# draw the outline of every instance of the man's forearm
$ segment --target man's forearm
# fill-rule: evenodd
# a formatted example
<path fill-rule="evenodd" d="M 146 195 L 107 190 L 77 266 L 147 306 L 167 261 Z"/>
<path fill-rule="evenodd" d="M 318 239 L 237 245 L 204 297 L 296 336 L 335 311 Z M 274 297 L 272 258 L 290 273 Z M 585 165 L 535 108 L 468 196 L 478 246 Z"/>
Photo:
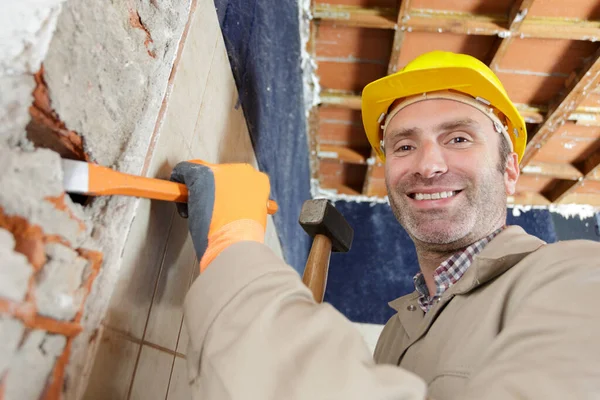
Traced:
<path fill-rule="evenodd" d="M 195 390 L 205 398 L 234 399 L 310 399 L 323 398 L 358 399 L 394 399 L 421 400 L 425 398 L 425 383 L 418 377 L 397 367 L 375 364 L 360 334 L 348 320 L 328 304 L 317 305 L 295 271 L 286 265 L 265 246 L 257 243 L 244 242 L 233 245 L 223 252 L 194 284 L 185 302 L 186 323 L 190 336 L 188 359 Z"/>

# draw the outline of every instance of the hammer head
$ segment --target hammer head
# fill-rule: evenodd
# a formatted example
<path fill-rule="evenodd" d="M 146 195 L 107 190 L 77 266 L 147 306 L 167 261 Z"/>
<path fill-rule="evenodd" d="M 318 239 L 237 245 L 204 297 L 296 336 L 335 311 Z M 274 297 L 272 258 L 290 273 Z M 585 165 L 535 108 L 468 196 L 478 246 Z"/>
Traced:
<path fill-rule="evenodd" d="M 332 243 L 332 250 L 336 252 L 346 252 L 350 250 L 353 239 L 353 229 L 339 211 L 326 199 L 315 199 L 305 201 L 302 207 L 299 219 L 299 223 L 308 234 L 314 238 L 318 233 L 329 237 Z"/>

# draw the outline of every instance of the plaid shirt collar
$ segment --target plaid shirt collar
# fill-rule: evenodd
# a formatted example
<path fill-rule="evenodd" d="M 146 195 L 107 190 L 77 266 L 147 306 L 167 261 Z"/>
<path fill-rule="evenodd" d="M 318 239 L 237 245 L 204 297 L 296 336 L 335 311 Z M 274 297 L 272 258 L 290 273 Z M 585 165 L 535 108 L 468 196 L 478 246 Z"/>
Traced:
<path fill-rule="evenodd" d="M 436 292 L 433 296 L 429 296 L 429 292 L 423 274 L 420 272 L 415 275 L 413 279 L 416 289 L 419 294 L 418 303 L 421 309 L 426 313 L 439 299 L 445 291 L 457 282 L 471 265 L 475 256 L 482 251 L 485 246 L 496 236 L 507 227 L 503 226 L 486 237 L 481 239 L 453 255 L 440 264 L 436 269 L 433 276 L 436 284 Z"/>

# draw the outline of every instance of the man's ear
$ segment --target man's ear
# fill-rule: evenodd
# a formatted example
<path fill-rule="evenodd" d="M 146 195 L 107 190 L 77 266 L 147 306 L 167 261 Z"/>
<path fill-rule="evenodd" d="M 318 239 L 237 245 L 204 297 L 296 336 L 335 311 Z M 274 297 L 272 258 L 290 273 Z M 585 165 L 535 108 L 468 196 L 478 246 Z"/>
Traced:
<path fill-rule="evenodd" d="M 508 156 L 504 174 L 504 180 L 505 188 L 507 195 L 513 195 L 515 192 L 516 184 L 520 174 L 520 171 L 518 161 L 518 157 L 516 153 L 512 152 Z"/>

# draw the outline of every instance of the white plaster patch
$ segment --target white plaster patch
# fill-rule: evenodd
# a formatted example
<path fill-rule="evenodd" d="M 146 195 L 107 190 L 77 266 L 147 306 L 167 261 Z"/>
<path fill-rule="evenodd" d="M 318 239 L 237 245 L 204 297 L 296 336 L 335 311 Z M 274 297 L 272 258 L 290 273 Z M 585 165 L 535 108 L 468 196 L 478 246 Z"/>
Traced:
<path fill-rule="evenodd" d="M 29 143 L 25 138 L 25 127 L 30 119 L 28 109 L 32 101 L 32 92 L 35 85 L 32 74 L 39 70 L 41 63 L 45 56 L 50 39 L 54 31 L 58 14 L 64 0 L 21 0 L 2 2 L 2 12 L 0 12 L 0 145 L 4 143 L 10 146 L 19 146 L 28 147 Z"/>
<path fill-rule="evenodd" d="M 46 252 L 48 256 L 48 261 L 40 272 L 35 293 L 36 303 L 40 314 L 59 320 L 72 320 L 75 316 L 81 304 L 84 293 L 80 288 L 88 261 L 78 256 L 77 252 L 61 244 L 56 243 L 46 244 Z"/>
<path fill-rule="evenodd" d="M 62 172 L 59 155 L 51 150 L 41 149 L 29 152 L 0 146 L 0 188 L 0 204 L 7 215 L 18 215 L 27 219 L 31 224 L 40 226 L 45 234 L 62 236 L 74 247 L 78 247 L 85 240 L 91 227 L 82 228 L 77 220 L 71 218 L 67 212 L 58 209 L 51 203 L 44 199 L 48 197 L 57 197 L 63 195 L 62 182 Z M 68 208 L 81 218 L 81 221 L 85 222 L 79 206 L 72 203 L 69 197 L 65 196 L 64 201 Z"/>
<path fill-rule="evenodd" d="M 47 334 L 47 332 L 40 330 L 33 330 L 28 335 L 24 343 L 18 350 L 14 356 L 6 376 L 5 385 L 5 400 L 35 400 L 39 399 L 46 385 L 49 375 L 52 370 L 57 358 L 62 352 L 66 344 L 66 340 L 65 336 Z"/>
<path fill-rule="evenodd" d="M 363 203 L 370 203 L 371 207 L 377 204 L 389 204 L 388 196 L 382 197 L 375 196 L 355 195 L 338 194 L 335 190 L 322 188 L 321 188 L 318 179 L 311 179 L 311 195 L 313 199 L 324 198 L 330 200 L 334 205 L 336 201 L 358 202 Z"/>
<path fill-rule="evenodd" d="M 15 352 L 20 342 L 25 331 L 25 326 L 21 321 L 8 317 L 0 316 L 0 377 L 3 376 L 8 367 L 11 363 Z"/>
<path fill-rule="evenodd" d="M 512 210 L 512 215 L 515 217 L 519 217 L 522 213 L 531 211 L 532 210 L 537 210 L 546 209 L 551 212 L 559 214 L 568 219 L 578 217 L 582 220 L 592 217 L 598 212 L 600 211 L 592 206 L 588 205 L 572 204 L 567 204 L 543 206 L 520 205 L 512 204 L 507 207 Z"/>
<path fill-rule="evenodd" d="M 0 297 L 6 298 L 18 302 L 23 301 L 27 292 L 29 279 L 34 270 L 24 255 L 14 251 L 15 243 L 13 235 L 7 230 L 0 228 Z M 0 371 L 0 376 L 3 374 Z"/>
<path fill-rule="evenodd" d="M 320 103 L 320 85 L 318 76 L 316 72 L 317 64 L 315 60 L 307 49 L 307 45 L 310 39 L 310 24 L 313 18 L 311 10 L 311 0 L 298 0 L 299 12 L 299 23 L 301 47 L 301 68 L 303 75 L 305 110 L 307 117 L 310 109 Z"/>
<path fill-rule="evenodd" d="M 61 9 L 61 5 L 65 0 L 21 0 L 17 1 L 5 1 L 2 5 L 2 13 L 0 13 L 0 75 L 8 74 L 12 75 L 36 72 L 45 56 L 48 46 L 56 25 L 56 20 Z"/>
<path fill-rule="evenodd" d="M 0 71 L 0 146 L 4 143 L 13 147 L 18 145 L 25 140 L 25 128 L 30 119 L 28 109 L 33 100 L 32 95 L 35 85 L 33 76 L 27 74 L 2 76 Z"/>

